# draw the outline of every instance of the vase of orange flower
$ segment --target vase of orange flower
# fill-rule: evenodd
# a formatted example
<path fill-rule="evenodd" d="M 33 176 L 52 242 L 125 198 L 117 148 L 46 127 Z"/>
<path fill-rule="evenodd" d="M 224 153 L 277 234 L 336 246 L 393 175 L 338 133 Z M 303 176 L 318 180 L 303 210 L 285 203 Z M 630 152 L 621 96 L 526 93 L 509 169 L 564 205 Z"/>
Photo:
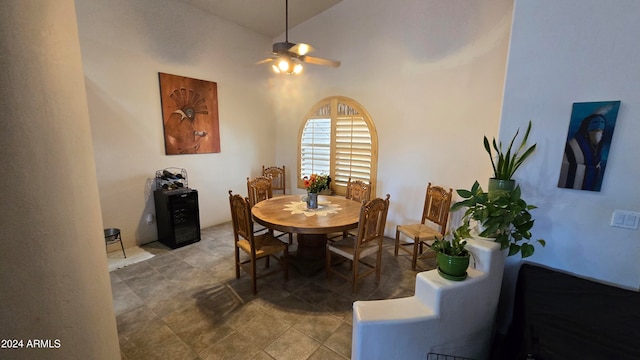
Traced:
<path fill-rule="evenodd" d="M 306 201 L 308 209 L 318 209 L 318 193 L 323 190 L 328 188 L 329 181 L 329 176 L 325 175 L 311 174 L 308 178 L 306 175 L 303 179 L 304 185 L 307 191 Z"/>

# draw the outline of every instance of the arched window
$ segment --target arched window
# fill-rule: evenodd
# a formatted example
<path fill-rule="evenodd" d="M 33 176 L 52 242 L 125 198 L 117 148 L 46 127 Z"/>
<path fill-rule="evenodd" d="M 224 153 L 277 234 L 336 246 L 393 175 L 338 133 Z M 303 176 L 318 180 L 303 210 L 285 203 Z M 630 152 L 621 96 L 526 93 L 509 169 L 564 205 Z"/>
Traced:
<path fill-rule="evenodd" d="M 344 195 L 346 191 L 346 184 L 350 176 L 352 180 L 360 180 L 370 183 L 372 188 L 372 198 L 375 194 L 377 173 L 377 151 L 378 145 L 375 127 L 370 117 L 364 108 L 354 100 L 344 97 L 328 97 L 315 104 L 307 114 L 305 118 L 299 133 L 298 172 L 298 188 L 304 188 L 302 178 L 313 173 L 324 174 L 330 174 L 332 181 L 331 186 L 336 194 Z"/>

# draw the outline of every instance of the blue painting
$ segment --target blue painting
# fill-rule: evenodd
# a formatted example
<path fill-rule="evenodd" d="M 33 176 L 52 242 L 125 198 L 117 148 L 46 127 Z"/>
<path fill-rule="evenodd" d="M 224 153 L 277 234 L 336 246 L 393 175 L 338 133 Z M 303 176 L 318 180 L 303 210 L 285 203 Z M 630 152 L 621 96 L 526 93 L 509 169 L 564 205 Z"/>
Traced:
<path fill-rule="evenodd" d="M 585 102 L 573 104 L 571 118 L 561 168 L 558 187 L 592 191 L 600 191 L 606 167 L 610 146 L 621 101 L 602 101 L 600 102 Z"/>

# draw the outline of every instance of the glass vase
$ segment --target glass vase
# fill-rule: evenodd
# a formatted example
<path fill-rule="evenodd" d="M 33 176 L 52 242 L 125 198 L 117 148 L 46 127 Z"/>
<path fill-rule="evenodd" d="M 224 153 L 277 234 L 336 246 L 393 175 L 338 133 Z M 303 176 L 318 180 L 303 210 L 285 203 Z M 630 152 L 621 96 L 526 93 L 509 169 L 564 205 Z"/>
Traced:
<path fill-rule="evenodd" d="M 309 209 L 317 209 L 318 207 L 318 194 L 309 192 L 307 195 L 306 201 L 308 210 Z"/>

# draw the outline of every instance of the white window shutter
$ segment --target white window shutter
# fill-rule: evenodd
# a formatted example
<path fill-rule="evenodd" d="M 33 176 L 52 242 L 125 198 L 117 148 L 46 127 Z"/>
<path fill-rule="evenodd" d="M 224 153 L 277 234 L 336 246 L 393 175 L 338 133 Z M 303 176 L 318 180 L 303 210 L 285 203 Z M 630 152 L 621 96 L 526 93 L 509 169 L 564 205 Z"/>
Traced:
<path fill-rule="evenodd" d="M 361 180 L 370 184 L 371 172 L 372 148 L 371 136 L 368 126 L 362 117 L 358 116 L 343 116 L 337 118 L 336 123 L 335 151 L 336 151 L 334 167 L 335 178 L 336 184 L 345 186 L 349 177 L 353 180 Z"/>
<path fill-rule="evenodd" d="M 330 174 L 331 154 L 330 155 L 331 144 L 331 118 L 310 118 L 307 122 L 304 128 L 301 140 L 301 178 L 305 176 L 309 176 L 313 173 L 322 174 L 320 173 Z"/>
<path fill-rule="evenodd" d="M 350 176 L 352 180 L 360 180 L 371 184 L 375 195 L 375 185 L 377 154 L 377 137 L 374 126 L 369 116 L 361 106 L 351 99 L 340 97 L 326 98 L 315 106 L 312 113 L 308 114 L 301 133 L 299 161 L 299 171 L 300 179 L 313 173 L 330 175 L 332 179 L 332 187 L 337 194 L 343 195 L 346 190 L 346 185 Z M 302 182 L 298 180 L 299 187 Z"/>

